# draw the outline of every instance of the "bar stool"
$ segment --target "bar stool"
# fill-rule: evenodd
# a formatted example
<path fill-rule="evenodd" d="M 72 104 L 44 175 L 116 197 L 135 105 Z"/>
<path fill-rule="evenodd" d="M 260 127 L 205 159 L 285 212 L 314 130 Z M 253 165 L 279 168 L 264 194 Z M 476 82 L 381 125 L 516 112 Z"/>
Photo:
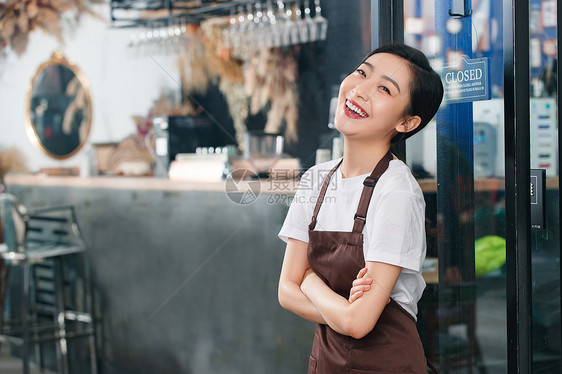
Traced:
<path fill-rule="evenodd" d="M 84 253 L 86 246 L 76 220 L 75 212 L 73 206 L 62 206 L 40 209 L 27 213 L 12 194 L 0 194 L 0 211 L 3 222 L 5 244 L 0 244 L 0 255 L 4 260 L 10 272 L 6 289 L 7 301 L 1 315 L 0 341 L 20 346 L 24 374 L 29 374 L 30 348 L 37 345 L 39 367 L 44 368 L 43 342 L 55 342 L 58 373 L 69 374 L 68 339 L 83 337 L 87 339 L 91 373 L 97 374 L 94 313 L 89 273 Z"/>

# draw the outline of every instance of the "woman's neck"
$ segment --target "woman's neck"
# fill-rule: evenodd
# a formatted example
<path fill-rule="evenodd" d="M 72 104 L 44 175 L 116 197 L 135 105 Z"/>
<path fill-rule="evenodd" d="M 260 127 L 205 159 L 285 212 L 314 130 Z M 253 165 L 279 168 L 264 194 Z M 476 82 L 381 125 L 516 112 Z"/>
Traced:
<path fill-rule="evenodd" d="M 378 163 L 388 151 L 390 147 L 390 143 L 386 142 L 372 143 L 374 142 L 366 142 L 359 140 L 349 140 L 348 138 L 344 138 L 344 146 L 343 161 L 340 167 L 341 172 L 344 178 L 348 178 L 370 173 L 371 173 Z"/>

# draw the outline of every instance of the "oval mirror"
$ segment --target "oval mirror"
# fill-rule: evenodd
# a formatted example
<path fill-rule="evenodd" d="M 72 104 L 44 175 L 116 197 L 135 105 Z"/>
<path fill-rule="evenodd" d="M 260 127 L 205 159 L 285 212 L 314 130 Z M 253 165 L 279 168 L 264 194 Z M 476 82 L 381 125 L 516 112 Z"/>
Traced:
<path fill-rule="evenodd" d="M 66 159 L 77 153 L 84 146 L 90 131 L 92 116 L 92 104 L 88 84 L 80 70 L 73 64 L 66 60 L 61 52 L 55 52 L 48 61 L 40 65 L 28 88 L 27 95 L 26 131 L 32 143 L 49 156 L 58 159 Z"/>

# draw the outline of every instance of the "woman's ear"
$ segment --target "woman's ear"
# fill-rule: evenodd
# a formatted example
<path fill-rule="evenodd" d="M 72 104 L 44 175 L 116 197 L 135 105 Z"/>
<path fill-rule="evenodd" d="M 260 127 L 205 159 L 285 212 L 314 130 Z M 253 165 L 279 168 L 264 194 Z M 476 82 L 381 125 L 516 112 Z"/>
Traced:
<path fill-rule="evenodd" d="M 396 127 L 396 130 L 401 133 L 405 133 L 410 132 L 416 129 L 421 123 L 421 118 L 418 116 L 411 116 L 406 119 L 402 122 Z"/>

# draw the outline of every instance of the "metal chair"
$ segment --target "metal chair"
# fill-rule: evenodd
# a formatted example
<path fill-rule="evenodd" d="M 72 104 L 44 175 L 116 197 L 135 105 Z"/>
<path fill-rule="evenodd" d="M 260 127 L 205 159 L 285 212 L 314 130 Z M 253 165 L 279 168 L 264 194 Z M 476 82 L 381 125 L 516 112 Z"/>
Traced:
<path fill-rule="evenodd" d="M 10 272 L 15 272 L 8 277 L 7 296 L 6 310 L 2 311 L 2 320 L 0 334 L 0 341 L 21 346 L 21 355 L 24 374 L 29 374 L 30 347 L 35 347 L 39 354 L 38 360 L 41 368 L 44 368 L 43 343 L 55 341 L 58 373 L 69 374 L 68 339 L 86 337 L 88 340 L 91 374 L 97 374 L 97 364 L 95 338 L 95 326 L 92 297 L 89 273 L 84 254 L 86 246 L 78 226 L 73 206 L 62 206 L 40 209 L 27 213 L 12 194 L 0 194 L 0 210 L 4 228 L 4 245 L 0 244 L 0 255 L 4 260 Z"/>

